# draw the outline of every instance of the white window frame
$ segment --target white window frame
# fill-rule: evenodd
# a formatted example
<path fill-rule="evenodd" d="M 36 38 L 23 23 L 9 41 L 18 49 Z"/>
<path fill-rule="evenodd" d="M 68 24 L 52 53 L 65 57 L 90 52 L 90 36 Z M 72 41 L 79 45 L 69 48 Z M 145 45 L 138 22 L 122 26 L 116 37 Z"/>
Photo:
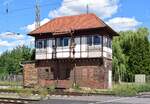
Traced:
<path fill-rule="evenodd" d="M 96 35 L 90 35 L 92 36 L 88 36 L 87 39 L 87 45 L 90 46 L 95 46 L 103 44 L 102 43 L 102 36 Z M 99 44 L 95 44 L 94 38 L 95 36 L 99 37 L 100 41 L 100 43 Z M 88 43 L 88 39 L 89 37 L 92 38 L 92 44 L 90 44 Z"/>
<path fill-rule="evenodd" d="M 39 39 L 37 40 L 36 41 L 36 48 L 39 49 L 43 49 L 47 48 L 48 44 L 48 40 L 46 39 Z M 42 44 L 41 47 L 39 47 L 39 42 L 43 43 Z M 46 47 L 45 44 L 45 40 L 46 42 Z"/>
<path fill-rule="evenodd" d="M 60 42 L 60 40 L 61 38 L 57 38 L 57 47 L 69 47 L 70 39 L 69 37 L 62 37 L 62 42 L 61 45 L 58 45 L 58 40 Z M 64 46 L 65 43 L 65 39 L 68 39 L 68 45 Z M 60 43 L 59 43 L 60 44 Z"/>

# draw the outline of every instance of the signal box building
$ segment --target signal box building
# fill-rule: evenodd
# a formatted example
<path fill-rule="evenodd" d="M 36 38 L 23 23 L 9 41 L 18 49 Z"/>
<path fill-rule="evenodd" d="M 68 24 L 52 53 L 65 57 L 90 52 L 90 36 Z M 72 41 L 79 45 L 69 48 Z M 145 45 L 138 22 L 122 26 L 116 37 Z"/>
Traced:
<path fill-rule="evenodd" d="M 82 14 L 79 15 L 59 17 L 52 20 L 42 26 L 31 32 L 28 35 L 35 37 L 35 50 L 36 48 L 35 57 L 35 62 L 28 62 L 24 63 L 24 86 L 39 85 L 46 87 L 47 86 L 51 86 L 55 85 L 58 88 L 69 88 L 75 84 L 81 87 L 100 88 L 111 88 L 112 84 L 112 42 L 113 36 L 117 36 L 117 33 L 94 14 Z"/>

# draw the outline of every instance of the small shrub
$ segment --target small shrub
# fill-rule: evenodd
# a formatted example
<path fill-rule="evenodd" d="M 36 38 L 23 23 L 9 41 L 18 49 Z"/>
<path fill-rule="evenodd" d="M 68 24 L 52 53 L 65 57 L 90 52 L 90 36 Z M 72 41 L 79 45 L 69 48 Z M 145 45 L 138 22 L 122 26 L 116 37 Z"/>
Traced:
<path fill-rule="evenodd" d="M 55 90 L 56 86 L 54 85 L 52 85 L 47 88 L 47 89 L 49 93 L 55 92 Z"/>
<path fill-rule="evenodd" d="M 39 92 L 40 96 L 45 97 L 49 94 L 48 90 L 46 88 L 43 88 L 39 89 Z"/>
<path fill-rule="evenodd" d="M 79 90 L 77 91 L 81 90 L 80 85 L 78 84 L 73 84 L 72 88 L 75 90 Z"/>

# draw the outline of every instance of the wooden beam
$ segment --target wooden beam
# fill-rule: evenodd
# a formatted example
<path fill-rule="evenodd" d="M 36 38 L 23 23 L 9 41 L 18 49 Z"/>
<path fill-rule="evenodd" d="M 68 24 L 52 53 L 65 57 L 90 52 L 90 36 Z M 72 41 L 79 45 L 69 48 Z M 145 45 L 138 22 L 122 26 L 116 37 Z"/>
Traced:
<path fill-rule="evenodd" d="M 102 37 L 102 45 L 101 50 L 102 48 L 101 53 L 102 59 L 103 57 L 103 42 L 104 44 L 103 39 L 103 34 Z"/>

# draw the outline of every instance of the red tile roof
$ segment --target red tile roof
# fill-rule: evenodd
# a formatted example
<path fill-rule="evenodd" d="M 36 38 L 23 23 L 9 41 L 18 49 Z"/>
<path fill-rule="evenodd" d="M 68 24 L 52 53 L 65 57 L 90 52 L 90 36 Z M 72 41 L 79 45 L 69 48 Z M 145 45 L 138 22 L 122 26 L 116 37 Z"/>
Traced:
<path fill-rule="evenodd" d="M 68 32 L 72 30 L 76 30 L 89 29 L 94 28 L 109 27 L 111 31 L 115 32 L 100 19 L 94 14 L 80 14 L 82 15 L 67 16 L 55 18 L 56 19 L 51 20 L 47 23 L 41 26 L 35 30 L 29 33 L 29 35 L 35 36 L 33 35 L 35 34 L 50 33 L 54 33 L 58 32 L 62 33 L 64 32 Z"/>

